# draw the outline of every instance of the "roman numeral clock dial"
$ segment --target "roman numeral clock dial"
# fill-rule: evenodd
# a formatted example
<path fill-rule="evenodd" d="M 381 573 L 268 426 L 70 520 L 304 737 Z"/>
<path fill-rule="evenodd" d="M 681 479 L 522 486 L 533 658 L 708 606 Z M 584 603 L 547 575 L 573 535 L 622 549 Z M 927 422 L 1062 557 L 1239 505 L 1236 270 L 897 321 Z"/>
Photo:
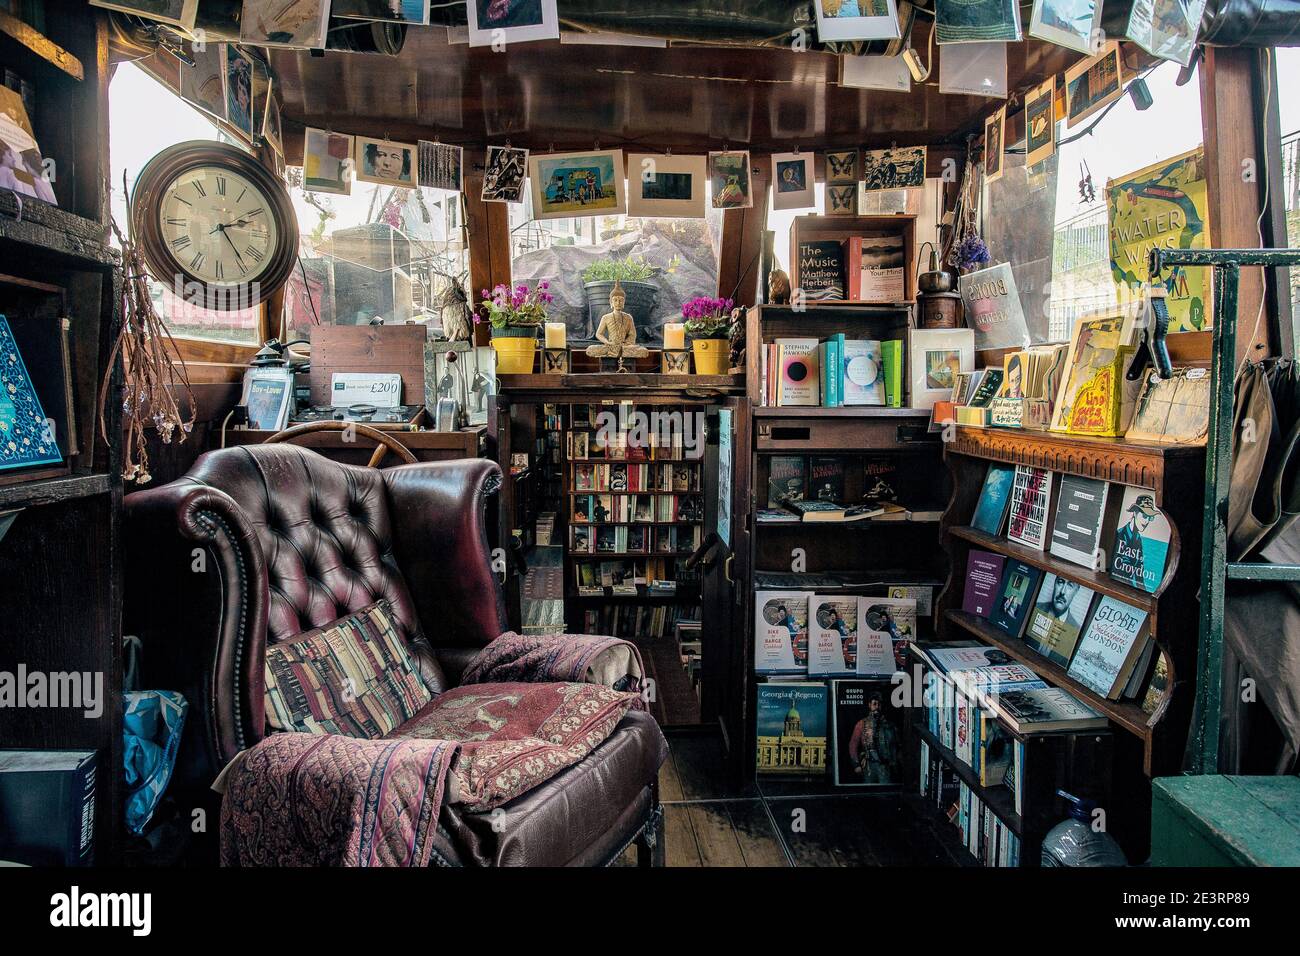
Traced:
<path fill-rule="evenodd" d="M 132 225 L 154 278 L 172 289 L 179 280 L 191 300 L 190 290 L 197 287 L 199 303 L 211 308 L 244 308 L 254 303 L 249 298 L 255 294 L 262 301 L 287 280 L 297 253 L 297 229 L 291 203 L 282 183 L 251 156 L 238 148 L 216 143 L 187 143 L 161 152 L 142 171 L 132 195 Z"/>

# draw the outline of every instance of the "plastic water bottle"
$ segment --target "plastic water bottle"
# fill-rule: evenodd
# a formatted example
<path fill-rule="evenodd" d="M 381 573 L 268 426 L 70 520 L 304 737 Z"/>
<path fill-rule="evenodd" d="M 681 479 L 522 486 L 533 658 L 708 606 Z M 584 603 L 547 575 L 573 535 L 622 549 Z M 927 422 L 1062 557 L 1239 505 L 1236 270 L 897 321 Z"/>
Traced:
<path fill-rule="evenodd" d="M 1096 807 L 1095 803 L 1075 796 L 1063 790 L 1058 790 L 1057 795 L 1069 802 L 1069 817 L 1049 831 L 1042 844 L 1041 865 L 1045 867 L 1122 867 L 1128 865 L 1125 855 L 1115 840 L 1108 833 L 1094 829 L 1091 816 Z"/>

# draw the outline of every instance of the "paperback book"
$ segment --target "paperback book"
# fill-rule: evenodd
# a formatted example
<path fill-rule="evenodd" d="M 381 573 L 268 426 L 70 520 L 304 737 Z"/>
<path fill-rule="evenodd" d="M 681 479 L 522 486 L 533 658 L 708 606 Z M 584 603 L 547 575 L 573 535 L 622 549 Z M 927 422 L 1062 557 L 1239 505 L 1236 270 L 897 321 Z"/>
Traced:
<path fill-rule="evenodd" d="M 1044 548 L 1046 541 L 1048 512 L 1051 488 L 1051 472 L 1030 466 L 1016 465 L 1011 492 L 1007 537 L 1011 541 L 1040 550 Z"/>
<path fill-rule="evenodd" d="M 968 552 L 966 577 L 962 608 L 966 612 L 982 618 L 988 618 L 992 612 L 1000 587 L 1005 561 L 1004 556 L 981 550 L 973 549 Z"/>
<path fill-rule="evenodd" d="M 988 468 L 977 506 L 972 521 L 972 527 L 989 535 L 996 536 L 1000 534 L 1010 502 L 1015 470 L 1012 466 L 991 463 Z"/>
<path fill-rule="evenodd" d="M 911 599 L 863 598 L 860 602 L 857 674 L 864 676 L 889 676 L 905 667 L 907 647 L 916 637 L 916 601 Z"/>
<path fill-rule="evenodd" d="M 824 776 L 828 767 L 827 753 L 828 687 L 822 682 L 801 682 L 797 683 L 759 683 L 756 689 L 756 769 L 759 774 L 817 776 Z"/>
<path fill-rule="evenodd" d="M 1050 572 L 1045 574 L 1037 600 L 1030 614 L 1023 638 L 1026 644 L 1038 653 L 1062 667 L 1068 667 L 1094 596 L 1093 590 Z"/>
<path fill-rule="evenodd" d="M 1156 591 L 1163 579 L 1171 532 L 1170 523 L 1161 510 L 1156 507 L 1153 495 L 1143 489 L 1126 486 L 1121 501 L 1118 521 L 1109 559 L 1110 577 L 1152 594 Z"/>
<path fill-rule="evenodd" d="M 771 509 L 780 508 L 789 501 L 801 499 L 805 496 L 806 474 L 806 459 L 802 456 L 778 456 L 770 457 L 767 507 Z"/>
<path fill-rule="evenodd" d="M 847 406 L 886 405 L 886 392 L 881 341 L 841 339 L 842 392 L 843 404 Z"/>
<path fill-rule="evenodd" d="M 798 275 L 800 288 L 808 301 L 822 301 L 843 300 L 845 296 L 844 261 L 843 247 L 836 241 L 800 242 L 798 250 Z"/>
<path fill-rule="evenodd" d="M 1104 729 L 1108 723 L 1107 718 L 1080 701 L 1063 688 L 1050 687 L 1026 690 L 1016 690 L 993 695 L 988 699 L 988 705 L 1016 734 L 1027 734 Z"/>
<path fill-rule="evenodd" d="M 858 641 L 858 614 L 859 598 L 852 596 L 813 596 L 810 605 L 812 612 L 810 618 L 808 652 L 808 672 L 810 676 L 847 676 L 857 673 Z"/>
<path fill-rule="evenodd" d="M 1043 574 L 1043 570 L 1019 560 L 1009 560 L 1005 568 L 996 603 L 989 617 L 992 624 L 1017 639 L 1023 630 L 1035 595 Z"/>
<path fill-rule="evenodd" d="M 1107 481 L 1068 474 L 1062 474 L 1051 538 L 1050 553 L 1093 570 L 1099 566 L 1100 541 L 1109 485 Z"/>
<path fill-rule="evenodd" d="M 891 704 L 891 685 L 887 682 L 856 680 L 836 680 L 831 683 L 832 751 L 833 779 L 836 786 L 886 786 L 901 783 L 902 761 L 902 710 Z"/>
<path fill-rule="evenodd" d="M 1080 637 L 1076 652 L 1067 672 L 1068 676 L 1107 699 L 1118 699 L 1138 659 L 1145 648 L 1144 627 L 1148 612 L 1130 606 L 1112 597 L 1103 595 Z"/>
<path fill-rule="evenodd" d="M 756 595 L 754 667 L 757 674 L 798 674 L 806 672 L 808 664 L 808 623 L 809 605 L 813 596 L 811 592 L 797 592 L 757 591 Z"/>
<path fill-rule="evenodd" d="M 777 404 L 781 406 L 815 406 L 820 404 L 819 356 L 818 352 L 819 340 L 814 338 L 777 339 L 779 370 Z"/>

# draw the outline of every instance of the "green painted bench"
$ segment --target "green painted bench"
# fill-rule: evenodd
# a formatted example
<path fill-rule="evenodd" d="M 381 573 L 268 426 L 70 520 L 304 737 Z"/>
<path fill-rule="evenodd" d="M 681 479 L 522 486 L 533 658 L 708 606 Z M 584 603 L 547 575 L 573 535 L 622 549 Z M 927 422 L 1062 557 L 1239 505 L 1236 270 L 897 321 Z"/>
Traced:
<path fill-rule="evenodd" d="M 1208 775 L 1159 778 L 1152 782 L 1151 866 L 1300 866 L 1300 776 L 1224 776 Z"/>

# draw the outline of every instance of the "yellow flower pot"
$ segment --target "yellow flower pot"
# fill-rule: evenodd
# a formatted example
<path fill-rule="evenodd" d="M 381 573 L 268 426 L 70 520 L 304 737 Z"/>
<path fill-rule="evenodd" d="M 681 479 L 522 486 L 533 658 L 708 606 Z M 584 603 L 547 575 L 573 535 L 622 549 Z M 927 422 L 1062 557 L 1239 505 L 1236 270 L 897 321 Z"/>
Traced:
<path fill-rule="evenodd" d="M 712 338 L 710 339 L 693 339 L 692 346 L 694 355 L 695 375 L 723 375 L 727 373 L 729 353 L 729 341 L 724 338 Z"/>
<path fill-rule="evenodd" d="M 534 367 L 534 360 L 536 349 L 536 336 L 500 336 L 494 335 L 490 341 L 496 353 L 497 363 L 496 374 L 532 374 Z"/>

